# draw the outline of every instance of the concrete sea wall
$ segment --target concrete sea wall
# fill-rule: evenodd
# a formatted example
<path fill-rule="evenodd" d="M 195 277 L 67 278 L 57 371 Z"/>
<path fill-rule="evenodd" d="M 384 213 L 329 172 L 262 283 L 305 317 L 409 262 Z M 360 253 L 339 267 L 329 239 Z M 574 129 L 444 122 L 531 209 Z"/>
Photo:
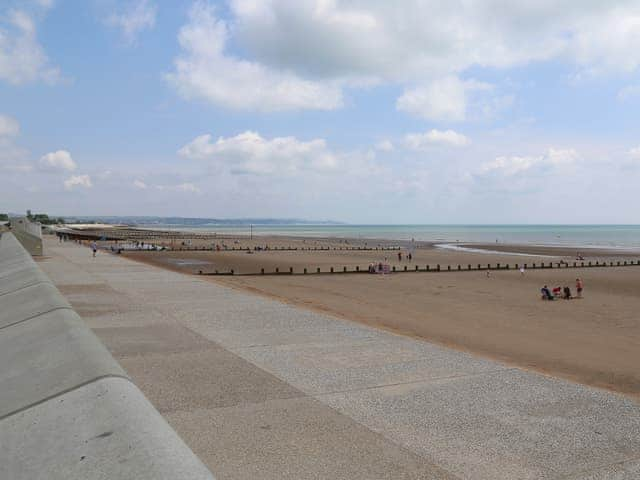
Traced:
<path fill-rule="evenodd" d="M 86 325 L 11 233 L 0 235 L 0 479 L 22 480 L 45 479 L 49 480 L 100 479 L 213 479 L 212 475 L 138 389 L 100 341 Z"/>

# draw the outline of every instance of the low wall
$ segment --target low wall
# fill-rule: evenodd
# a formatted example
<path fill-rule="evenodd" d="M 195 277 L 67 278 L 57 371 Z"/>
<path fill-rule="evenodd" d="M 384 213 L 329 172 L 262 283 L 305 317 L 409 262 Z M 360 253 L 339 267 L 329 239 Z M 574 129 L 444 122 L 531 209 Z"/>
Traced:
<path fill-rule="evenodd" d="M 15 236 L 26 250 L 32 255 L 37 256 L 43 255 L 42 226 L 39 222 L 32 222 L 25 217 L 10 217 L 11 230 Z"/>
<path fill-rule="evenodd" d="M 129 479 L 213 479 L 212 475 L 138 389 L 100 341 L 85 324 L 12 234 L 6 233 L 0 235 L 0 479 L 22 480 Z"/>

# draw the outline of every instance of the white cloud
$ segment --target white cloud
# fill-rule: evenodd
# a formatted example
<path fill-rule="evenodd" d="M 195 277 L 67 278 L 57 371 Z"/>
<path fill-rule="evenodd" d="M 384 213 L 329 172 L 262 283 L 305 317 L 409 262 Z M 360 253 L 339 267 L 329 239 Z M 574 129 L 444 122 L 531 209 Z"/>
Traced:
<path fill-rule="evenodd" d="M 73 171 L 77 168 L 77 164 L 72 158 L 70 153 L 65 150 L 60 150 L 48 153 L 40 158 L 39 165 L 42 170 L 49 171 Z"/>
<path fill-rule="evenodd" d="M 640 146 L 639 146 L 629 150 L 628 154 L 632 159 L 636 160 L 640 160 Z"/>
<path fill-rule="evenodd" d="M 247 109 L 265 111 L 307 109 L 330 110 L 342 106 L 342 96 L 340 88 L 330 82 L 317 82 L 305 79 L 287 70 L 266 67 L 260 63 L 239 59 L 225 53 L 226 45 L 230 35 L 230 29 L 226 22 L 217 18 L 213 6 L 197 1 L 190 10 L 188 23 L 180 29 L 178 39 L 183 51 L 182 55 L 175 59 L 175 71 L 165 76 L 184 98 L 202 98 L 210 103 L 236 109 Z"/>
<path fill-rule="evenodd" d="M 534 156 L 500 156 L 489 162 L 483 164 L 480 169 L 480 174 L 484 175 L 489 174 L 499 174 L 505 176 L 512 176 L 528 172 L 535 168 L 535 173 L 543 174 L 548 172 L 552 169 L 572 164 L 580 158 L 578 153 L 573 149 L 559 149 L 549 148 L 545 154 Z"/>
<path fill-rule="evenodd" d="M 41 80 L 50 83 L 54 83 L 60 79 L 59 69 L 50 65 L 49 61 L 42 47 L 37 39 L 36 25 L 33 19 L 28 13 L 18 10 L 11 10 L 6 15 L 6 21 L 3 23 L 3 12 L 0 11 L 0 79 L 15 85 L 19 85 Z"/>
<path fill-rule="evenodd" d="M 339 161 L 337 156 L 327 149 L 326 142 L 322 139 L 315 139 L 307 142 L 298 140 L 294 137 L 278 137 L 268 140 L 254 132 L 248 131 L 235 136 L 227 138 L 221 137 L 213 143 L 211 135 L 202 135 L 197 137 L 191 142 L 180 149 L 178 153 L 185 158 L 200 159 L 210 159 L 214 164 L 228 169 L 231 173 L 240 174 L 291 174 L 301 171 L 330 171 L 339 167 Z"/>
<path fill-rule="evenodd" d="M 640 85 L 629 85 L 624 87 L 618 92 L 617 99 L 622 102 L 626 101 L 633 98 L 640 97 Z"/>
<path fill-rule="evenodd" d="M 107 24 L 121 30 L 124 39 L 127 43 L 131 44 L 135 42 L 139 33 L 146 29 L 151 29 L 155 25 L 157 9 L 156 5 L 147 0 L 135 0 L 130 2 L 127 6 L 121 13 L 113 14 L 107 19 Z"/>
<path fill-rule="evenodd" d="M 11 117 L 4 115 L 0 114 L 0 138 L 5 137 L 14 137 L 18 135 L 20 131 L 20 126 L 17 120 Z"/>
<path fill-rule="evenodd" d="M 425 133 L 419 133 L 407 134 L 405 137 L 405 145 L 409 148 L 415 150 L 421 150 L 434 145 L 441 145 L 457 147 L 462 147 L 468 145 L 471 141 L 464 135 L 451 130 L 442 131 L 440 130 L 433 129 Z"/>
<path fill-rule="evenodd" d="M 135 179 L 131 184 L 135 189 L 139 190 L 143 190 L 154 189 L 159 191 L 178 192 L 194 193 L 198 194 L 202 193 L 200 189 L 192 183 L 186 182 L 178 184 L 171 185 L 163 184 L 150 184 L 143 181 L 139 179 Z"/>
<path fill-rule="evenodd" d="M 235 60 L 238 65 L 249 65 L 261 71 L 283 72 L 314 80 L 320 85 L 339 89 L 347 85 L 356 86 L 375 83 L 402 85 L 406 90 L 398 102 L 398 109 L 435 120 L 461 121 L 466 118 L 465 89 L 460 79 L 471 67 L 502 69 L 551 60 L 565 62 L 588 74 L 603 72 L 632 72 L 640 66 L 640 3 L 630 0 L 577 2 L 570 0 L 531 2 L 504 2 L 499 0 L 482 2 L 443 2 L 435 0 L 405 0 L 400 8 L 396 3 L 380 0 L 298 0 L 294 2 L 287 0 L 231 0 L 231 17 L 222 27 L 224 41 L 239 45 L 251 63 Z M 513 102 L 512 96 L 499 95 L 485 106 L 493 114 Z M 242 104 L 248 108 L 258 108 L 257 102 L 246 101 Z M 207 75 L 198 75 L 204 84 Z M 237 90 L 247 90 L 240 83 Z"/>
<path fill-rule="evenodd" d="M 94 186 L 89 175 L 83 174 L 85 175 L 75 175 L 71 177 L 64 181 L 64 186 L 65 190 L 72 190 L 77 187 L 86 188 L 90 188 Z"/>
<path fill-rule="evenodd" d="M 398 99 L 396 103 L 396 108 L 401 111 L 413 114 L 430 120 L 439 121 L 460 121 L 465 119 L 466 113 L 466 95 L 464 83 L 455 77 L 449 77 L 436 81 L 425 87 L 413 88 L 405 91 Z"/>
<path fill-rule="evenodd" d="M 402 111 L 433 121 L 456 122 L 466 120 L 470 95 L 476 92 L 487 92 L 493 90 L 493 86 L 489 84 L 472 80 L 463 81 L 453 75 L 433 81 L 427 85 L 408 89 L 397 99 L 396 106 L 397 110 Z M 499 99 L 494 98 L 477 106 L 482 111 L 483 115 L 488 116 L 498 109 L 500 103 Z"/>
<path fill-rule="evenodd" d="M 390 152 L 394 150 L 394 146 L 392 142 L 390 140 L 386 139 L 379 142 L 375 145 L 375 148 L 380 151 L 386 152 Z"/>
<path fill-rule="evenodd" d="M 48 9 L 54 6 L 54 0 L 35 0 L 36 4 L 45 9 Z"/>
<path fill-rule="evenodd" d="M 167 191 L 182 192 L 198 194 L 202 193 L 200 189 L 192 183 L 185 182 L 187 183 L 183 183 L 174 185 L 154 185 L 153 188 L 162 191 Z"/>
<path fill-rule="evenodd" d="M 192 193 L 201 193 L 201 190 L 193 184 L 191 183 L 182 183 L 171 187 L 177 191 Z"/>
<path fill-rule="evenodd" d="M 33 171 L 33 166 L 28 157 L 28 152 L 16 145 L 15 141 L 20 132 L 20 126 L 17 120 L 9 116 L 0 114 L 0 172 L 13 173 L 27 173 Z"/>

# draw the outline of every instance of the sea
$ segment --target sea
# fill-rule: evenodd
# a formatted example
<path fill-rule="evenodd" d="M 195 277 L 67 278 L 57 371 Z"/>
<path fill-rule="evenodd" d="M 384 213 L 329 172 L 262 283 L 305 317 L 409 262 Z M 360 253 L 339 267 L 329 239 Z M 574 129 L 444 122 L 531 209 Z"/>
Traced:
<path fill-rule="evenodd" d="M 154 228 L 161 228 L 190 231 L 214 232 L 227 235 L 251 235 L 258 236 L 275 235 L 299 237 L 373 239 L 403 241 L 422 241 L 440 244 L 472 243 L 481 244 L 494 243 L 585 248 L 604 248 L 640 250 L 640 225 L 378 225 L 332 224 L 312 225 L 308 224 L 266 225 L 246 225 L 199 225 L 195 227 L 170 225 L 154 225 Z"/>

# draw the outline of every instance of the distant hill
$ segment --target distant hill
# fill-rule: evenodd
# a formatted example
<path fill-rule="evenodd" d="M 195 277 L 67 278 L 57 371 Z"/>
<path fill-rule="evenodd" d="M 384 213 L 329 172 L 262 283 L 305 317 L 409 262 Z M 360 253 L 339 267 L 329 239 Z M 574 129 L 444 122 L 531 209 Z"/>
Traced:
<path fill-rule="evenodd" d="M 328 220 L 317 221 L 315 220 L 291 219 L 267 218 L 241 218 L 237 219 L 231 218 L 227 219 L 207 218 L 165 217 L 142 216 L 65 216 L 66 223 L 86 223 L 93 222 L 115 224 L 137 225 L 192 226 L 213 226 L 218 225 L 222 226 L 249 225 L 340 225 L 344 223 Z"/>

